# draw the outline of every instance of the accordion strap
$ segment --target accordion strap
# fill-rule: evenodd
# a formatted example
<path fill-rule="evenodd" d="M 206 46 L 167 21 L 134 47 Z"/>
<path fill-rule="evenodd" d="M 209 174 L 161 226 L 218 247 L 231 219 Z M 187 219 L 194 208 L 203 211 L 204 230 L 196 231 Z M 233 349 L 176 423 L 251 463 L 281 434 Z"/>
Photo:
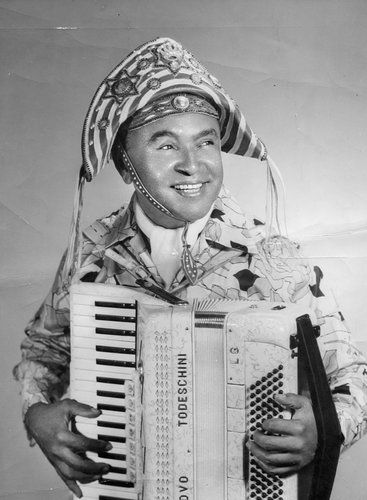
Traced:
<path fill-rule="evenodd" d="M 299 388 L 301 393 L 305 390 L 309 392 L 311 398 L 318 434 L 318 445 L 314 461 L 299 473 L 299 488 L 298 500 L 328 500 L 331 494 L 337 467 L 343 436 L 327 378 L 317 343 L 317 336 L 319 332 L 319 327 L 313 327 L 308 315 L 304 315 L 297 318 L 297 337 L 296 341 L 298 349 L 298 368 L 300 372 L 299 380 L 306 379 L 306 386 Z"/>

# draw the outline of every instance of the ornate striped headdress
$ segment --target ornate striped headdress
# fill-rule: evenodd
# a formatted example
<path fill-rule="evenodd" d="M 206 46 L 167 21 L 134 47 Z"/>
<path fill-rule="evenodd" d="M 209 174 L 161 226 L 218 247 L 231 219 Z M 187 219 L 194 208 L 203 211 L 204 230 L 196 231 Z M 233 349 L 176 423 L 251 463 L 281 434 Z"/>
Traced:
<path fill-rule="evenodd" d="M 139 47 L 129 55 L 107 76 L 98 89 L 92 101 L 85 120 L 82 141 L 84 175 L 88 181 L 92 180 L 109 161 L 111 149 L 119 127 L 137 111 L 163 95 L 183 92 L 200 95 L 210 102 L 218 110 L 221 135 L 222 151 L 262 159 L 266 159 L 266 149 L 248 125 L 244 116 L 237 105 L 225 91 L 217 79 L 186 50 L 177 42 L 168 38 L 158 38 Z"/>
<path fill-rule="evenodd" d="M 226 92 L 218 80 L 189 52 L 179 43 L 169 38 L 158 38 L 140 46 L 126 57 L 103 81 L 94 96 L 85 119 L 82 136 L 82 152 L 83 162 L 79 178 L 66 265 L 67 272 L 71 275 L 77 266 L 77 253 L 80 216 L 82 204 L 82 190 L 85 180 L 91 181 L 109 161 L 113 144 L 119 128 L 137 112 L 166 94 L 184 93 L 203 97 L 217 111 L 221 135 L 221 147 L 222 151 L 267 161 L 269 178 L 268 187 L 270 194 L 268 198 L 273 206 L 277 199 L 274 173 L 278 171 L 268 156 L 265 146 L 257 137 L 249 126 L 238 106 Z M 270 207 L 271 215 L 276 212 Z"/>

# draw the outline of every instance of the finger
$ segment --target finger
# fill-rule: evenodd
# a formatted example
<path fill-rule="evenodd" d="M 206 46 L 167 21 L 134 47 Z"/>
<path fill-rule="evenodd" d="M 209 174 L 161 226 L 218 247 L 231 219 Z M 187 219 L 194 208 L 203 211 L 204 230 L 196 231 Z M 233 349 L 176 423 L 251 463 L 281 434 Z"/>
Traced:
<path fill-rule="evenodd" d="M 274 452 L 299 452 L 301 445 L 301 441 L 293 436 L 278 436 L 268 435 L 263 433 L 259 431 L 256 431 L 253 436 L 253 442 L 264 450 Z"/>
<path fill-rule="evenodd" d="M 98 475 L 94 476 L 89 476 L 88 478 L 82 479 L 78 479 L 78 482 L 82 484 L 87 484 L 98 480 L 101 479 L 102 476 L 101 475 Z"/>
<path fill-rule="evenodd" d="M 84 453 L 88 451 L 95 452 L 104 452 L 112 450 L 112 445 L 109 441 L 93 439 L 87 437 L 82 434 L 76 434 L 69 431 L 66 431 L 59 434 L 59 442 L 63 444 L 66 447 L 76 451 Z"/>
<path fill-rule="evenodd" d="M 258 459 L 259 458 L 254 457 L 254 459 L 262 469 L 270 475 L 276 475 L 281 477 L 286 476 L 288 476 L 295 473 L 299 470 L 299 467 L 291 465 L 287 466 L 278 467 L 267 464 Z"/>
<path fill-rule="evenodd" d="M 96 462 L 87 457 L 78 455 L 74 453 L 70 450 L 66 449 L 64 452 L 63 460 L 72 470 L 80 472 L 89 476 L 99 476 L 109 473 L 110 467 L 107 463 L 101 462 Z"/>
<path fill-rule="evenodd" d="M 303 432 L 305 427 L 304 423 L 300 420 L 296 419 L 281 419 L 270 419 L 262 421 L 262 426 L 263 430 L 269 433 L 276 434 L 294 436 L 301 435 Z"/>
<path fill-rule="evenodd" d="M 298 410 L 302 408 L 309 403 L 309 401 L 306 397 L 292 393 L 289 393 L 285 394 L 278 394 L 274 395 L 274 400 L 279 404 L 289 410 Z"/>
<path fill-rule="evenodd" d="M 69 416 L 75 416 L 79 415 L 88 418 L 95 418 L 101 415 L 101 410 L 98 409 L 86 404 L 84 404 L 72 399 L 67 399 L 69 400 L 65 400 L 65 404 L 66 404 Z"/>
<path fill-rule="evenodd" d="M 72 493 L 79 498 L 80 498 L 83 496 L 80 488 L 76 482 L 75 480 L 68 479 L 62 475 L 62 473 L 58 470 L 56 468 L 56 470 L 58 474 L 69 489 Z"/>
<path fill-rule="evenodd" d="M 272 469 L 277 468 L 282 468 L 286 467 L 299 468 L 300 466 L 300 457 L 294 453 L 286 452 L 282 453 L 276 452 L 270 452 L 263 449 L 256 444 L 257 443 L 252 442 L 249 447 L 250 451 L 252 455 L 263 463 L 268 467 Z"/>
<path fill-rule="evenodd" d="M 101 478 L 103 474 L 99 473 L 95 474 L 96 473 L 85 473 L 75 469 L 67 464 L 66 462 L 61 462 L 55 466 L 55 467 L 59 474 L 64 480 L 77 481 L 83 483 L 91 482 Z"/>

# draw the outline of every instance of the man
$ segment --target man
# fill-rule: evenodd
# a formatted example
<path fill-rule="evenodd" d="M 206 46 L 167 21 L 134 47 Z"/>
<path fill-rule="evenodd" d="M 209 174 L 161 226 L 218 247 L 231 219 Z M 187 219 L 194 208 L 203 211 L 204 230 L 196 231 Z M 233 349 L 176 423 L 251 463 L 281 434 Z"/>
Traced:
<path fill-rule="evenodd" d="M 312 269 L 299 257 L 296 246 L 283 238 L 269 234 L 270 229 L 255 218 L 244 215 L 222 185 L 223 173 L 221 151 L 237 153 L 268 161 L 270 188 L 274 187 L 274 169 L 264 146 L 248 126 L 241 112 L 216 79 L 176 42 L 168 39 L 158 39 L 140 47 L 126 58 L 104 81 L 96 93 L 86 119 L 83 134 L 83 175 L 90 181 L 111 157 L 125 182 L 134 182 L 135 192 L 128 206 L 93 224 L 79 238 L 79 219 L 83 178 L 80 179 L 69 248 L 60 266 L 52 290 L 26 330 L 28 337 L 22 344 L 23 360 L 14 370 L 16 378 L 22 382 L 25 422 L 29 434 L 39 445 L 68 487 L 78 496 L 82 494 L 77 482 L 90 482 L 109 472 L 108 464 L 94 462 L 85 456 L 85 451 L 108 451 L 112 446 L 104 441 L 90 439 L 69 430 L 69 423 L 76 414 L 95 419 L 99 411 L 69 399 L 60 400 L 68 386 L 69 344 L 69 301 L 68 292 L 71 276 L 80 280 L 137 287 L 168 300 L 206 297 L 295 302 L 314 309 L 322 323 L 320 347 L 342 429 L 345 448 L 358 439 L 365 431 L 367 397 L 364 359 L 351 342 L 341 314 L 325 294 L 321 270 L 316 267 Z M 271 474 L 290 474 L 298 471 L 313 459 L 317 445 L 317 431 L 310 401 L 306 397 L 290 394 L 274 396 L 278 403 L 294 412 L 292 420 L 271 419 L 263 422 L 263 431 L 257 431 L 248 447 L 260 465 Z"/>

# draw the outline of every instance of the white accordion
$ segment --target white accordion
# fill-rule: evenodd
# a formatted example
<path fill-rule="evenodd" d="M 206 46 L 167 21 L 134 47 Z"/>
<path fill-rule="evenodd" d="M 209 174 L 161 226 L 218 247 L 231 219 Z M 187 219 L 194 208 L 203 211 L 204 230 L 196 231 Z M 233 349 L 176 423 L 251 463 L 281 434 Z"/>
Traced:
<path fill-rule="evenodd" d="M 315 414 L 319 435 L 319 450 L 328 463 L 328 473 L 317 471 L 318 478 L 300 479 L 300 473 L 284 479 L 266 474 L 248 453 L 245 444 L 264 419 L 274 417 L 291 418 L 273 399 L 274 394 L 285 392 L 300 393 L 311 390 L 304 374 L 314 362 L 306 359 L 314 355 L 308 351 L 301 362 L 300 320 L 312 331 L 306 335 L 315 336 L 316 319 L 310 311 L 301 311 L 297 305 L 249 301 L 205 300 L 182 306 L 168 304 L 126 287 L 100 284 L 80 283 L 71 287 L 71 346 L 70 385 L 71 397 L 100 409 L 103 413 L 96 419 L 76 417 L 77 430 L 90 438 L 109 440 L 114 448 L 106 453 L 89 453 L 90 458 L 110 464 L 110 472 L 98 481 L 81 486 L 85 500 L 229 500 L 259 499 L 290 500 L 304 499 L 325 500 L 329 498 L 337 460 L 339 437 L 336 415 L 329 393 L 316 394 L 312 401 L 321 400 L 319 414 Z M 318 387 L 326 378 L 321 367 L 321 371 L 310 373 Z M 332 428 L 331 421 L 335 423 L 331 438 L 324 437 L 325 427 Z"/>

